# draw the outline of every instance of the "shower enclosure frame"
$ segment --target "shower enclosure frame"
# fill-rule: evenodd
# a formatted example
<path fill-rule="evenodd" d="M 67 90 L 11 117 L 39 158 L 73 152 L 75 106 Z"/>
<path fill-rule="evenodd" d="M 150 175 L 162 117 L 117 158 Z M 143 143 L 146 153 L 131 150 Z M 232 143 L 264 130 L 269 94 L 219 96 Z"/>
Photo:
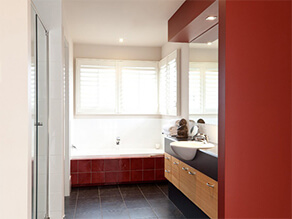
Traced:
<path fill-rule="evenodd" d="M 49 96 L 50 98 L 49 91 L 49 53 L 49 32 L 45 26 L 33 2 L 31 2 L 31 7 L 35 14 L 34 14 L 35 24 L 34 28 L 35 32 L 33 32 L 35 35 L 35 60 L 36 78 L 35 82 L 36 88 L 36 97 L 35 101 L 36 107 L 36 127 L 42 126 L 41 122 L 38 119 L 38 90 L 39 86 L 38 81 L 38 75 L 39 71 L 38 66 L 38 38 L 38 21 L 45 31 L 46 47 L 46 82 L 47 90 L 46 88 L 47 114 L 47 143 L 46 154 L 47 152 L 46 161 L 47 170 L 46 175 L 46 202 L 45 219 L 50 219 L 49 214 L 49 181 L 50 177 L 49 170 L 50 170 L 49 165 L 50 164 L 49 160 L 49 146 L 50 140 L 49 142 L 50 132 L 49 130 L 50 126 L 50 113 L 49 109 L 50 103 Z M 35 156 L 36 166 L 34 175 L 36 178 L 36 183 L 33 188 L 36 190 L 36 195 L 32 194 L 33 196 L 32 201 L 32 205 L 37 205 L 32 210 L 36 212 L 32 212 L 32 219 L 40 219 L 37 214 L 38 204 L 38 158 L 39 157 Z M 38 127 L 36 130 L 36 134 L 35 138 L 36 142 L 35 149 L 35 155 L 39 154 L 38 153 Z M 34 199 L 35 196 L 35 201 Z"/>

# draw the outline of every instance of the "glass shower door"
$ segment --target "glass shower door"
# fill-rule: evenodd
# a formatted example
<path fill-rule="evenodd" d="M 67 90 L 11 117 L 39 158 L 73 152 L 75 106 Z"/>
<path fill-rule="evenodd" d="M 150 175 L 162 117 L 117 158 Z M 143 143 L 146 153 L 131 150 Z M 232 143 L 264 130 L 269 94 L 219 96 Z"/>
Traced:
<path fill-rule="evenodd" d="M 48 189 L 49 153 L 49 142 L 48 117 L 49 113 L 48 72 L 48 62 L 47 33 L 38 16 L 35 13 L 33 17 L 34 18 L 32 32 L 34 35 L 34 40 L 32 40 L 34 46 L 32 58 L 32 98 L 34 102 L 32 104 L 34 108 L 34 126 L 33 139 L 34 143 L 33 162 L 33 209 L 32 219 L 43 219 L 48 217 Z"/>

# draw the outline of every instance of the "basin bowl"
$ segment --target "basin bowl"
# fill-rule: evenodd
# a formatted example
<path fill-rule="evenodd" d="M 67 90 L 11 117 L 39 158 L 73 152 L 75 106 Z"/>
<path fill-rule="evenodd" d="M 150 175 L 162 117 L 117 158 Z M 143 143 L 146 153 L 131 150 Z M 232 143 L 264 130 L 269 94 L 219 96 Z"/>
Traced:
<path fill-rule="evenodd" d="M 213 144 L 195 141 L 176 141 L 171 143 L 170 142 L 171 149 L 181 158 L 185 160 L 192 160 L 194 159 L 198 149 L 209 149 L 214 147 L 214 145 Z"/>

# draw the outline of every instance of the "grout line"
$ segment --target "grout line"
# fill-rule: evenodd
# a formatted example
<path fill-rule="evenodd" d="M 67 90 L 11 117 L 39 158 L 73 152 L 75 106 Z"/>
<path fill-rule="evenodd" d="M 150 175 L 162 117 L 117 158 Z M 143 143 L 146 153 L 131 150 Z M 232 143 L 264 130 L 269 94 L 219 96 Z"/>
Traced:
<path fill-rule="evenodd" d="M 153 209 L 152 205 L 150 203 L 144 194 L 139 185 L 137 185 L 140 191 L 147 202 L 153 212 L 158 219 L 159 217 L 158 216 Z"/>
<path fill-rule="evenodd" d="M 102 209 L 101 199 L 100 192 L 100 186 L 98 186 L 98 195 L 100 204 L 101 218 L 103 218 Z"/>
<path fill-rule="evenodd" d="M 79 187 L 77 193 L 76 197 L 75 206 L 73 215 L 73 219 L 75 219 L 77 207 L 77 204 L 79 196 Z"/>
<path fill-rule="evenodd" d="M 126 204 L 123 196 L 121 192 L 120 186 L 118 184 L 118 189 L 120 193 L 122 199 L 127 211 L 129 218 L 131 218 L 129 212 L 128 208 Z"/>

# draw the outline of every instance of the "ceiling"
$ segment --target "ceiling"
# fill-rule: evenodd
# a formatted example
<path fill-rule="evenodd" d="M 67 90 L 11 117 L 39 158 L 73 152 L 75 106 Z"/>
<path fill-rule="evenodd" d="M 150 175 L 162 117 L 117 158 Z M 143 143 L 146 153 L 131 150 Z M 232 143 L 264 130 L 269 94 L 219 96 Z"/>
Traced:
<path fill-rule="evenodd" d="M 190 48 L 210 49 L 218 49 L 218 32 L 219 34 L 218 24 L 214 26 L 197 38 L 190 43 Z M 209 42 L 213 44 L 208 45 Z"/>
<path fill-rule="evenodd" d="M 106 45 L 146 46 L 161 46 L 167 42 L 167 21 L 181 5 L 185 0 L 64 0 L 64 14 L 66 29 L 70 35 L 74 43 L 80 43 Z M 118 38 L 124 38 L 124 42 L 120 43 Z"/>

